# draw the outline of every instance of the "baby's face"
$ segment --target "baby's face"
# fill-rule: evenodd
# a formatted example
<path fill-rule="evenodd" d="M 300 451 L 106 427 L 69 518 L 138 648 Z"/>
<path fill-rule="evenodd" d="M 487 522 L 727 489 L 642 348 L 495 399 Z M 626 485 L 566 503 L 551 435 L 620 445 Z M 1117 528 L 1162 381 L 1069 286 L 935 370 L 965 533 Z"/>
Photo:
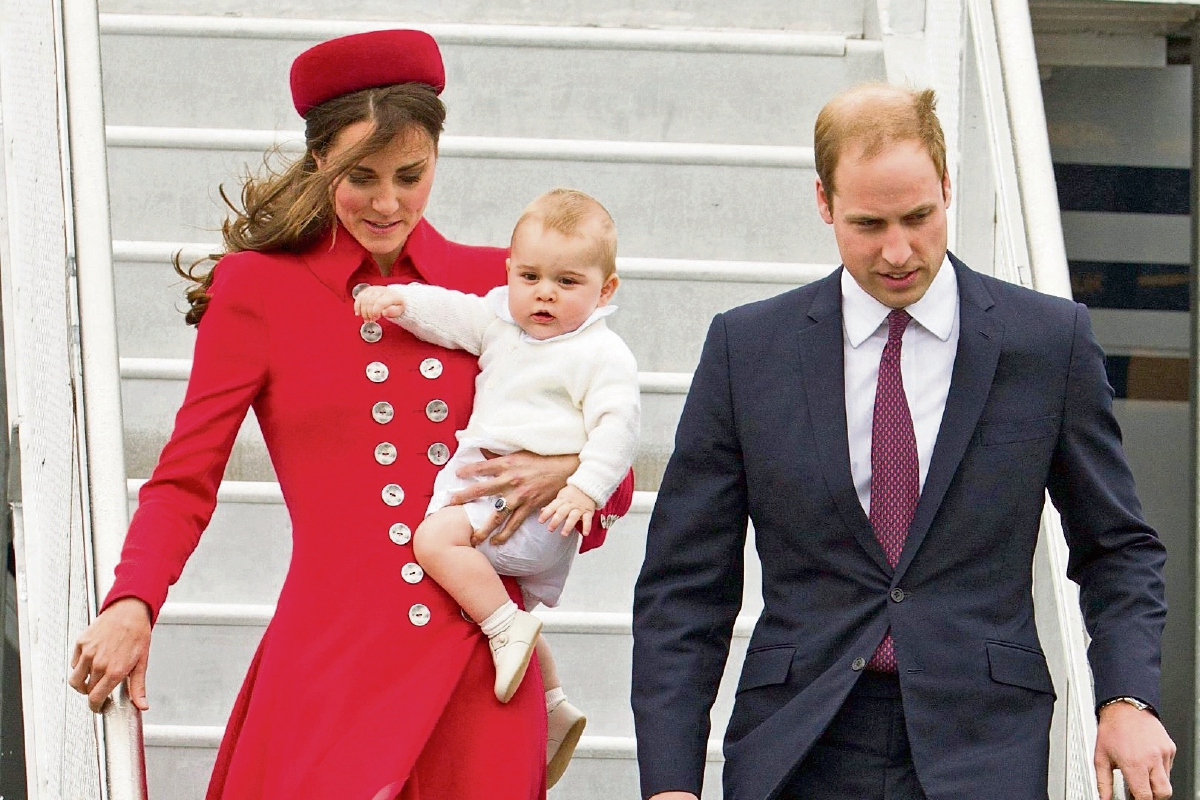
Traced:
<path fill-rule="evenodd" d="M 595 245 L 590 237 L 565 235 L 553 230 L 545 230 L 538 221 L 524 223 L 514 234 L 507 270 L 510 312 L 518 325 L 533 338 L 542 340 L 577 330 L 596 309 L 609 303 L 619 281 L 615 274 L 605 278 L 603 269 L 595 263 Z"/>

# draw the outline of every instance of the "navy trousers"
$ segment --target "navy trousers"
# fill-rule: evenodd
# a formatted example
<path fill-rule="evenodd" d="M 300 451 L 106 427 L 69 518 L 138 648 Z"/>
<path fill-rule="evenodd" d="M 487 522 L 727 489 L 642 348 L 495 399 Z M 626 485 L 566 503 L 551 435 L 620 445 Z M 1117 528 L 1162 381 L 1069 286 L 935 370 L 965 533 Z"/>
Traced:
<path fill-rule="evenodd" d="M 898 677 L 865 671 L 829 727 L 799 766 L 781 793 L 777 796 L 778 800 L 926 800 L 913 766 L 906 730 Z"/>

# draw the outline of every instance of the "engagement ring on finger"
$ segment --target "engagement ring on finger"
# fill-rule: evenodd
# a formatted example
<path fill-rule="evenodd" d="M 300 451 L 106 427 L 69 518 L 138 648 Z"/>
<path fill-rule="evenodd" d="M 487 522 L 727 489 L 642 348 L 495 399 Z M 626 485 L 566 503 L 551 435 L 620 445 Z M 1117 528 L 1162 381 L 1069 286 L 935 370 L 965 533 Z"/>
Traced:
<path fill-rule="evenodd" d="M 508 505 L 504 497 L 498 497 L 494 503 L 495 510 L 502 513 L 511 513 L 511 509 Z"/>

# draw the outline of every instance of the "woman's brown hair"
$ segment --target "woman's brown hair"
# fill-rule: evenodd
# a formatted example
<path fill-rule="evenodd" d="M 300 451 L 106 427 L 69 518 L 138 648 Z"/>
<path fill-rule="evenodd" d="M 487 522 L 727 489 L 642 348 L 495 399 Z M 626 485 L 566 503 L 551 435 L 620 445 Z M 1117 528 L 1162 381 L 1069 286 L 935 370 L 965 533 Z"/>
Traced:
<path fill-rule="evenodd" d="M 223 252 L 205 257 L 184 268 L 178 252 L 173 260 L 176 272 L 194 284 L 185 292 L 190 306 L 185 317 L 187 324 L 197 325 L 207 308 L 214 269 L 201 271 L 199 267 L 209 261 L 216 262 L 225 254 L 249 250 L 260 252 L 301 252 L 313 245 L 334 223 L 333 188 L 362 159 L 385 148 L 395 136 L 421 131 L 428 135 L 436 150 L 445 119 L 445 109 L 433 88 L 422 84 L 404 84 L 358 91 L 329 100 L 311 109 L 306 117 L 305 154 L 279 171 L 269 164 L 277 149 L 266 153 L 262 176 L 245 175 L 239 205 L 230 199 L 222 186 L 219 193 L 232 213 L 222 224 Z M 336 137 L 344 128 L 364 120 L 373 123 L 372 133 L 334 159 L 326 158 Z"/>

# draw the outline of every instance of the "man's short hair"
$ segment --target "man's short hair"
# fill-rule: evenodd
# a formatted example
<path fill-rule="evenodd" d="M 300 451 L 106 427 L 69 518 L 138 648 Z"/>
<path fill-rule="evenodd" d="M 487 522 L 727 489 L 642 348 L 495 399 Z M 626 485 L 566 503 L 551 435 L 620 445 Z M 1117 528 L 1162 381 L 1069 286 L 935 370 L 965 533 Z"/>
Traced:
<path fill-rule="evenodd" d="M 818 115 L 814 132 L 815 167 L 828 201 L 832 206 L 835 190 L 834 174 L 841 156 L 851 145 L 861 145 L 863 158 L 873 158 L 889 146 L 898 142 L 916 140 L 922 145 L 930 157 L 940 179 L 946 175 L 946 147 L 944 133 L 935 112 L 936 98 L 933 89 L 918 90 L 881 83 L 869 83 L 857 86 L 838 94 L 825 105 Z"/>
<path fill-rule="evenodd" d="M 594 243 L 594 264 L 601 267 L 605 280 L 616 272 L 616 257 L 617 239 L 616 228 L 611 216 L 602 204 L 584 192 L 567 188 L 555 188 L 539 196 L 527 206 L 514 227 L 513 236 L 527 222 L 540 222 L 544 230 L 553 230 L 566 236 L 591 238 Z"/>

